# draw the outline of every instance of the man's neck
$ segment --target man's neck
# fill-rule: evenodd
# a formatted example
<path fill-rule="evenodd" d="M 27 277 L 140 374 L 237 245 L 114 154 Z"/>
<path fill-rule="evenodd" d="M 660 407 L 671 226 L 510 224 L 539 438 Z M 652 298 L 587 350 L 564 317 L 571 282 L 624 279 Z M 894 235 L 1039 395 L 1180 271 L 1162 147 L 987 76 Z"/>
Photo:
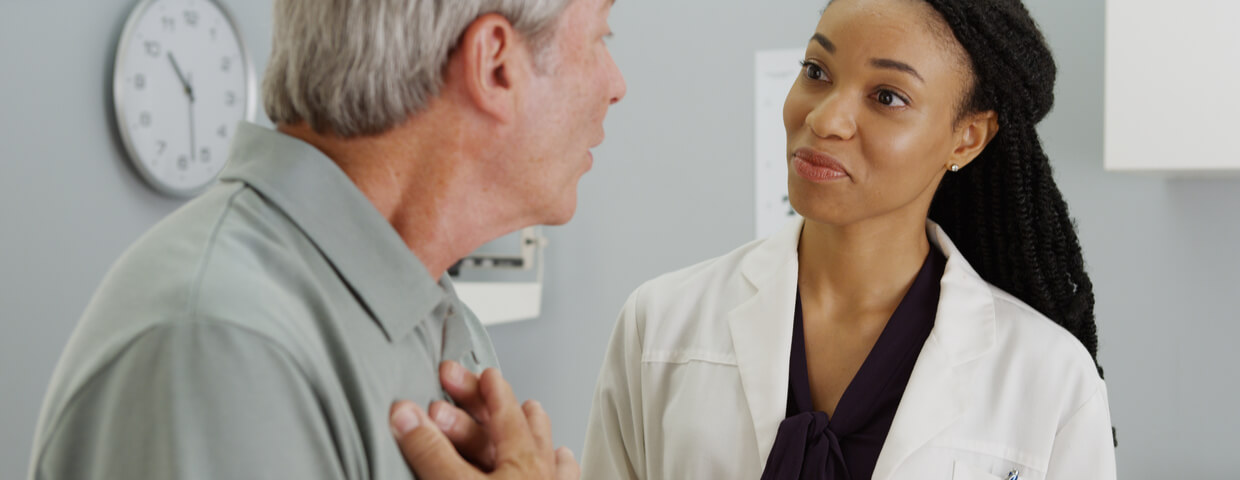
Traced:
<path fill-rule="evenodd" d="M 472 149 L 477 143 L 461 133 L 465 130 L 452 121 L 432 121 L 425 113 L 381 135 L 346 139 L 317 133 L 305 123 L 278 126 L 279 131 L 313 145 L 334 161 L 392 226 L 434 279 L 439 279 L 450 266 L 485 243 L 528 225 L 519 212 L 503 210 L 514 204 L 498 198 L 503 193 L 477 187 L 481 173 L 472 160 L 482 153 Z"/>

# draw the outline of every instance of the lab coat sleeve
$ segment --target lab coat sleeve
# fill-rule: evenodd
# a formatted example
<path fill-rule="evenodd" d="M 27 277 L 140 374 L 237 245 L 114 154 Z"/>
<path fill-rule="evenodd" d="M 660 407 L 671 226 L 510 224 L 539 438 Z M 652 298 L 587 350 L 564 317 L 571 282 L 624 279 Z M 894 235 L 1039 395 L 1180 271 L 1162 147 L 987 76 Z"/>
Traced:
<path fill-rule="evenodd" d="M 1074 413 L 1073 413 L 1057 433 L 1046 478 L 1060 480 L 1113 480 L 1117 477 L 1113 434 L 1105 385 L 1099 380 L 1098 390 Z"/>
<path fill-rule="evenodd" d="M 597 384 L 588 425 L 582 460 L 582 479 L 640 479 L 646 476 L 645 440 L 643 425 L 643 406 L 641 384 L 641 319 L 638 315 L 637 300 L 638 292 L 634 292 L 622 309 L 611 338 Z"/>

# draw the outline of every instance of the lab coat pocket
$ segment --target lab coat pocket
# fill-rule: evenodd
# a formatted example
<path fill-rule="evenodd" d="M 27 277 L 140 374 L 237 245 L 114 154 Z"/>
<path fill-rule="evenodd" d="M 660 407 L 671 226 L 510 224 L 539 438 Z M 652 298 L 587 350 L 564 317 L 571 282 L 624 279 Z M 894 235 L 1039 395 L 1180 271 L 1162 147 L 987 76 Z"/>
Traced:
<path fill-rule="evenodd" d="M 959 461 L 955 461 L 952 479 L 955 480 L 1009 480 L 1009 477 L 1005 475 L 996 475 L 988 472 L 978 467 Z"/>

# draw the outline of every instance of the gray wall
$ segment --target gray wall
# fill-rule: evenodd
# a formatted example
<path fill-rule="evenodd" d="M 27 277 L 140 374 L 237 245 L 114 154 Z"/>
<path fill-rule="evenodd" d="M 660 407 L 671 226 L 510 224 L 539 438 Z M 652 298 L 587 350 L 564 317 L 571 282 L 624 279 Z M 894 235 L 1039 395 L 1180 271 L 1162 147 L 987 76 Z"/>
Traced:
<path fill-rule="evenodd" d="M 0 318 L 5 329 L 0 335 L 0 479 L 23 479 L 40 404 L 55 364 L 79 316 L 111 263 L 144 231 L 181 204 L 146 187 L 128 161 L 113 127 L 110 83 L 116 42 L 134 0 L 0 0 L 0 175 Z M 271 1 L 222 0 L 236 17 L 260 76 L 270 48 Z"/>
<path fill-rule="evenodd" d="M 542 319 L 492 329 L 496 346 L 520 397 L 540 398 L 554 417 L 556 440 L 580 451 L 595 376 L 618 308 L 634 286 L 656 274 L 726 252 L 752 238 L 752 51 L 803 45 L 824 0 L 620 2 L 613 13 L 613 51 L 629 83 L 629 95 L 609 116 L 607 143 L 596 152 L 595 168 L 582 182 L 578 217 L 568 226 L 549 229 L 548 290 Z M 1240 241 L 1240 180 L 1179 180 L 1102 172 L 1103 5 L 1101 0 L 1027 0 L 1057 53 L 1061 68 L 1057 108 L 1043 125 L 1045 143 L 1077 220 L 1096 288 L 1103 363 L 1107 369 L 1113 415 L 1120 434 L 1119 462 L 1122 479 L 1229 478 L 1240 420 L 1232 407 L 1240 402 L 1239 354 L 1230 339 L 1240 336 L 1240 256 L 1232 250 Z M 20 478 L 25 468 L 38 407 L 55 362 L 73 326 L 107 267 L 133 239 L 180 203 L 151 193 L 127 164 L 111 130 L 107 89 L 113 47 L 131 0 L 9 0 L 0 4 L 0 106 L 0 305 L 6 329 L 0 341 L 0 478 Z M 269 44 L 270 1 L 230 1 L 261 72 Z M 1227 92 L 1209 89 L 1209 78 L 1200 85 L 1202 101 Z"/>

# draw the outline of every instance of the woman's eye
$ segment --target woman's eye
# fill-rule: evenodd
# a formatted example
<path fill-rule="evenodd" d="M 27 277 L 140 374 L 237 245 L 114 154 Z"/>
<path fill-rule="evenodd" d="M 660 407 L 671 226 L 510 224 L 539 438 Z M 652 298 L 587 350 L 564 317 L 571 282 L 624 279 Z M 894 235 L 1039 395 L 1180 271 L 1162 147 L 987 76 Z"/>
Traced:
<path fill-rule="evenodd" d="M 804 76 L 812 80 L 826 80 L 826 74 L 824 70 L 816 64 L 809 62 L 801 62 L 805 70 Z"/>
<path fill-rule="evenodd" d="M 881 105 L 892 107 L 900 107 L 907 106 L 907 101 L 897 94 L 889 90 L 881 90 L 876 95 L 876 99 Z"/>

